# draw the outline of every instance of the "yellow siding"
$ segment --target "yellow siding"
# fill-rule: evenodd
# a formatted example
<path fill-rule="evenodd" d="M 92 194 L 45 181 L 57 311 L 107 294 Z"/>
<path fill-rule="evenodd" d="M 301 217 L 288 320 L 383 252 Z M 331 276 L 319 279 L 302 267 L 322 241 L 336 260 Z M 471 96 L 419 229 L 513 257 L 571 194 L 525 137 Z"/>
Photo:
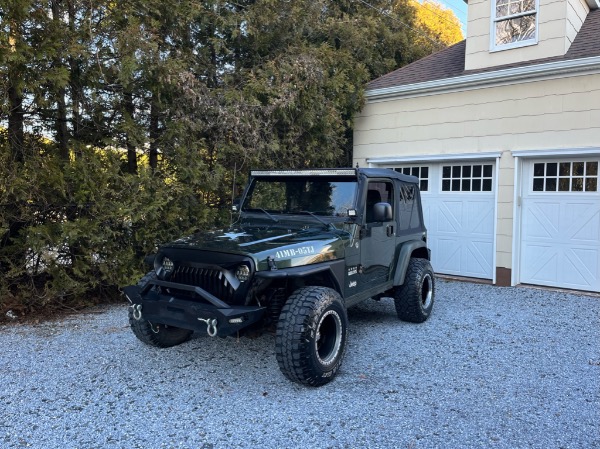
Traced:
<path fill-rule="evenodd" d="M 354 147 L 354 163 L 364 167 L 368 158 L 470 153 L 502 151 L 498 184 L 497 249 L 497 266 L 511 268 L 514 180 L 514 159 L 510 152 L 514 150 L 541 150 L 567 148 L 598 147 L 600 140 L 600 74 L 503 86 L 467 91 L 367 103 L 355 122 Z"/>

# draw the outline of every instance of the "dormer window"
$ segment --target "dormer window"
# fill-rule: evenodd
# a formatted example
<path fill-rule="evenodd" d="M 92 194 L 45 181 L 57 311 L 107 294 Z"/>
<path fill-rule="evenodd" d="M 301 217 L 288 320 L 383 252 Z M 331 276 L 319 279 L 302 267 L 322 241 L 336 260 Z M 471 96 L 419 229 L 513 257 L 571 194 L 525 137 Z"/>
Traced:
<path fill-rule="evenodd" d="M 494 8 L 492 14 L 492 50 L 500 50 L 534 44 L 537 43 L 537 20 L 538 0 L 494 0 L 492 3 Z"/>

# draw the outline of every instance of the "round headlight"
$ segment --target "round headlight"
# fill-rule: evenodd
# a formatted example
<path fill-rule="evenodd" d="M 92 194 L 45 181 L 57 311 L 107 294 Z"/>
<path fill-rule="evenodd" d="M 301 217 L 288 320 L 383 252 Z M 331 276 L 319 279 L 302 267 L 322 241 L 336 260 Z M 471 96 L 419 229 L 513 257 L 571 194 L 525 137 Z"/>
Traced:
<path fill-rule="evenodd" d="M 169 272 L 173 271 L 174 267 L 174 263 L 169 258 L 165 257 L 162 262 L 162 267 L 165 272 Z"/>
<path fill-rule="evenodd" d="M 240 265 L 239 265 L 236 271 L 235 275 L 237 279 L 241 282 L 244 282 L 248 280 L 250 275 L 250 270 L 248 266 L 244 264 Z"/>
<path fill-rule="evenodd" d="M 155 259 L 154 265 L 155 271 L 159 279 L 163 279 L 174 270 L 174 264 L 172 260 L 165 256 L 161 256 L 160 253 Z"/>

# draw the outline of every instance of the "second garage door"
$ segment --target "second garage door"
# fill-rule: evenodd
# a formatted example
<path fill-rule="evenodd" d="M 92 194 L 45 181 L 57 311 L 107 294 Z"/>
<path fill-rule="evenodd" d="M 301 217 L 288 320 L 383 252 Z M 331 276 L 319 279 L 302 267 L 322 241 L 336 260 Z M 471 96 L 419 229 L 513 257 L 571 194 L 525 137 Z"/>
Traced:
<path fill-rule="evenodd" d="M 519 274 L 521 283 L 525 283 L 600 292 L 600 193 L 598 184 L 599 158 L 528 160 L 524 165 L 521 229 L 520 266 Z"/>
<path fill-rule="evenodd" d="M 488 279 L 493 279 L 494 261 L 495 186 L 495 162 L 443 163 L 396 166 L 397 171 L 419 177 L 421 186 L 424 217 L 428 232 L 428 245 L 432 251 L 432 266 L 437 273 Z"/>

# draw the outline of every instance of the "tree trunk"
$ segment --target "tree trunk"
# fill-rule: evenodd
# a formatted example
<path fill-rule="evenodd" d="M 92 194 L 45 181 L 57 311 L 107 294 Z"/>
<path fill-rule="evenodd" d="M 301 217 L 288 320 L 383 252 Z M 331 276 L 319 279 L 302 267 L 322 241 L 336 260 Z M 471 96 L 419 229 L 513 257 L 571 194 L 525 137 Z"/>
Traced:
<path fill-rule="evenodd" d="M 76 146 L 75 150 L 77 151 L 77 145 L 82 141 L 82 128 L 81 107 L 84 97 L 82 85 L 82 75 L 81 62 L 80 58 L 69 55 L 69 87 L 71 99 L 72 131 L 73 138 Z M 69 27 L 72 35 L 75 36 L 75 31 L 76 9 L 73 1 L 68 1 Z"/>
<path fill-rule="evenodd" d="M 56 89 L 57 114 L 55 124 L 56 139 L 58 145 L 60 158 L 64 161 L 69 161 L 69 139 L 67 123 L 66 90 L 63 86 L 58 86 Z M 56 31 L 61 29 L 60 19 L 61 17 L 61 0 L 54 0 L 51 2 L 52 18 Z M 64 65 L 60 55 L 54 58 L 53 63 L 54 67 L 58 68 Z"/>
<path fill-rule="evenodd" d="M 150 139 L 149 156 L 149 161 L 150 167 L 153 173 L 157 169 L 158 161 L 158 139 L 160 138 L 159 119 L 159 110 L 157 102 L 155 95 L 153 95 L 151 106 L 150 117 L 150 126 L 149 135 Z"/>
<path fill-rule="evenodd" d="M 136 147 L 133 139 L 129 133 L 132 131 L 125 131 L 128 133 L 125 138 L 126 142 L 127 151 L 128 171 L 131 174 L 137 174 L 137 160 Z M 124 106 L 125 114 L 126 115 L 125 120 L 133 122 L 134 112 L 133 95 L 130 90 L 126 90 L 123 95 Z"/>

